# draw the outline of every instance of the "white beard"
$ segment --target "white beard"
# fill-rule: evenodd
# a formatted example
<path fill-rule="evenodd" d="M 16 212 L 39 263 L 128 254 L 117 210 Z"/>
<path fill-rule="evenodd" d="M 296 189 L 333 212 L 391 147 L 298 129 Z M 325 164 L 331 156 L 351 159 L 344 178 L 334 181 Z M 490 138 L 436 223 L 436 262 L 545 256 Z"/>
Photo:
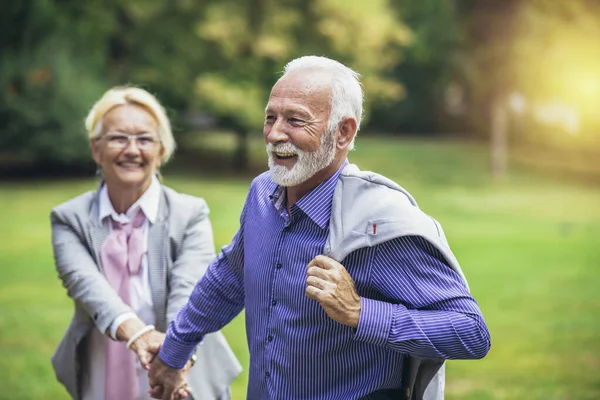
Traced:
<path fill-rule="evenodd" d="M 281 186 L 290 187 L 296 186 L 308 180 L 319 171 L 331 165 L 336 155 L 335 138 L 335 130 L 326 132 L 321 138 L 321 142 L 319 148 L 314 152 L 309 152 L 301 150 L 291 143 L 282 143 L 275 145 L 268 143 L 266 148 L 268 156 L 268 163 L 271 176 L 274 182 Z M 292 153 L 297 155 L 297 160 L 292 169 L 276 164 L 274 157 L 273 152 L 282 153 Z"/>

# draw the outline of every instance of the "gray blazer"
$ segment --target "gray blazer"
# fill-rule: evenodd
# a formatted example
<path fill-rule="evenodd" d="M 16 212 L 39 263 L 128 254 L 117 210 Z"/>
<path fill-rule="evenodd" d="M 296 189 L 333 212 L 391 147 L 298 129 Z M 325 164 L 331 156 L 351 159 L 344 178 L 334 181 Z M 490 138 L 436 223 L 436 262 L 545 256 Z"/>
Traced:
<path fill-rule="evenodd" d="M 75 305 L 74 316 L 52 359 L 53 367 L 57 378 L 65 387 L 73 399 L 79 400 L 81 396 L 81 359 L 88 334 L 94 327 L 104 333 L 108 330 L 111 323 L 117 316 L 131 310 L 119 297 L 102 274 L 100 264 L 100 247 L 109 233 L 108 222 L 98 220 L 98 203 L 99 191 L 89 191 L 54 208 L 51 213 L 53 251 L 58 275 Z M 209 264 L 215 257 L 212 229 L 208 216 L 209 211 L 204 199 L 178 193 L 171 189 L 163 186 L 156 222 L 149 227 L 148 238 L 148 255 L 149 277 L 157 330 L 164 332 L 181 307 L 186 303 L 196 283 L 205 273 Z M 241 371 L 241 367 L 222 334 L 218 332 L 206 336 L 197 351 L 197 362 L 188 375 L 189 383 L 197 399 L 214 399 L 224 394 L 232 381 Z"/>

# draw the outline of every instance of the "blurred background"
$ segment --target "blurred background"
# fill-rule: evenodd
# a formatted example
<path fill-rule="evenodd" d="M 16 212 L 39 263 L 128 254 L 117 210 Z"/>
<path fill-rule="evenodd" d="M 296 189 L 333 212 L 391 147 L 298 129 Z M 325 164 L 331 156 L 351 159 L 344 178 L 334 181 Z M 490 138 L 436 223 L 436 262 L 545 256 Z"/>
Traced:
<path fill-rule="evenodd" d="M 165 185 L 205 198 L 210 206 L 217 248 L 227 244 L 238 227 L 239 215 L 251 178 L 267 168 L 261 125 L 269 91 L 288 60 L 305 54 L 325 55 L 351 66 L 363 75 L 367 116 L 350 161 L 386 175 L 410 190 L 425 210 L 441 222 L 487 320 L 492 336 L 492 350 L 484 361 L 450 361 L 447 374 L 447 399 L 599 399 L 600 391 L 600 187 L 600 2 L 593 0 L 387 0 L 20 0 L 0 2 L 0 384 L 0 399 L 68 399 L 67 394 L 55 380 L 49 360 L 72 315 L 72 304 L 56 275 L 51 252 L 49 214 L 52 207 L 97 185 L 82 119 L 92 105 L 110 86 L 128 84 L 143 87 L 156 95 L 169 112 L 179 146 L 174 160 L 164 169 Z M 245 399 L 248 360 L 243 313 L 224 330 L 246 370 L 233 386 L 234 399 Z"/>

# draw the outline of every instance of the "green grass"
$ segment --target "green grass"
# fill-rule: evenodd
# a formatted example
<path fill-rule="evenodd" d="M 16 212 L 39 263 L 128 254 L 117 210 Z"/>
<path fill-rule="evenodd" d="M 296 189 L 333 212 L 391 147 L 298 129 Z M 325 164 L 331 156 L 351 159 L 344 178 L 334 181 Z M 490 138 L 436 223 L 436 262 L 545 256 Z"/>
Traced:
<path fill-rule="evenodd" d="M 410 190 L 423 208 L 443 224 L 450 243 L 469 279 L 472 291 L 481 306 L 492 335 L 492 350 L 485 360 L 449 362 L 447 378 L 447 399 L 600 399 L 600 273 L 600 190 L 536 175 L 517 169 L 504 181 L 493 183 L 488 181 L 486 148 L 473 145 L 411 141 L 393 141 L 365 137 L 359 138 L 357 151 L 350 156 L 360 167 L 384 173 Z M 66 328 L 72 312 L 72 305 L 56 276 L 51 253 L 48 213 L 53 206 L 95 186 L 94 179 L 87 180 L 0 184 L 0 269 L 0 365 L 1 399 L 67 399 L 66 393 L 54 379 L 49 360 L 53 350 Z M 219 248 L 228 242 L 236 230 L 249 179 L 216 179 L 193 173 L 173 176 L 166 173 L 166 183 L 178 190 L 205 197 L 211 209 L 216 243 Z M 234 399 L 244 399 L 248 361 L 243 319 L 241 315 L 224 330 L 246 371 L 234 384 Z M 259 145 L 254 158 L 263 157 Z"/>

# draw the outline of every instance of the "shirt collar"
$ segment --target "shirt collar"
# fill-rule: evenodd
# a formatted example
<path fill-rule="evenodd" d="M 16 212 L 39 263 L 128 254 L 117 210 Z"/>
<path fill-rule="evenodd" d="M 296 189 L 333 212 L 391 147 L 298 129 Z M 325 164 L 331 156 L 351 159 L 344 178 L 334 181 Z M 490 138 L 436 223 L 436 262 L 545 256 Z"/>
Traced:
<path fill-rule="evenodd" d="M 118 214 L 115 210 L 108 195 L 106 184 L 104 184 L 100 190 L 99 199 L 99 217 L 100 221 L 109 216 L 112 216 L 114 220 L 122 222 L 127 222 L 134 217 L 137 210 L 141 208 L 145 216 L 150 223 L 154 223 L 157 217 L 160 199 L 161 186 L 156 176 L 153 176 L 151 184 L 147 190 L 142 195 L 127 211 L 125 214 Z"/>
<path fill-rule="evenodd" d="M 343 170 L 348 164 L 347 158 L 335 173 L 312 190 L 295 203 L 292 208 L 296 207 L 300 209 L 320 227 L 324 229 L 329 221 L 332 207 L 332 200 L 336 184 L 339 176 Z M 285 187 L 277 185 L 272 193 L 270 197 L 278 210 L 285 206 Z"/>

